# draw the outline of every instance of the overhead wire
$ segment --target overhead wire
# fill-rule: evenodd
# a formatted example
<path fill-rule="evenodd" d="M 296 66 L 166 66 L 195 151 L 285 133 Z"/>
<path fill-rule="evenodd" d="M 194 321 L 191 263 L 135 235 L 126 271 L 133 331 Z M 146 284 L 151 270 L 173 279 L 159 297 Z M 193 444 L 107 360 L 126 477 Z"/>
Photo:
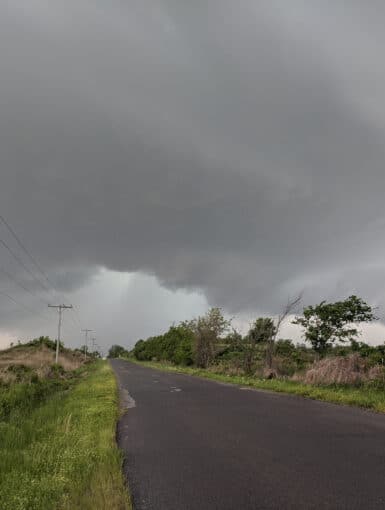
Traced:
<path fill-rule="evenodd" d="M 24 270 L 28 272 L 36 282 L 45 289 L 45 291 L 50 290 L 42 284 L 40 280 L 36 278 L 34 274 L 15 253 L 3 239 L 0 239 L 0 244 L 4 246 L 11 255 L 19 264 Z"/>
<path fill-rule="evenodd" d="M 37 261 L 30 251 L 22 241 L 11 225 L 7 221 L 0 213 L 0 220 L 5 226 L 10 233 L 16 241 L 19 246 L 42 276 L 49 285 L 47 288 L 44 283 L 44 288 L 50 292 L 52 291 L 60 298 L 64 301 L 60 295 L 55 288 L 55 286 L 46 273 L 42 267 Z M 75 308 L 75 314 L 78 320 L 81 329 L 81 322 L 79 313 Z"/>
<path fill-rule="evenodd" d="M 31 270 L 7 243 L 7 242 L 0 238 L 0 243 L 17 262 L 39 285 L 46 292 L 50 292 L 53 296 L 55 293 L 57 297 L 64 301 L 55 288 L 54 285 L 41 266 L 36 260 L 17 234 L 15 231 L 2 215 L 0 215 L 0 220 L 4 225 L 12 236 L 16 241 L 18 245 L 39 272 L 44 279 L 49 285 L 49 287 Z M 25 291 L 35 296 L 42 302 L 47 305 L 49 304 L 45 299 L 41 299 L 36 293 L 34 295 L 32 292 L 19 282 L 9 273 L 3 269 L 1 269 L 6 275 Z M 75 309 L 77 318 L 79 325 L 79 329 L 81 329 L 81 322 L 79 312 Z M 72 314 L 70 316 L 77 334 L 79 333 L 78 328 L 74 321 Z M 7 295 L 11 299 L 16 302 L 14 299 Z"/>
<path fill-rule="evenodd" d="M 33 309 L 21 302 L 15 299 L 10 295 L 4 291 L 2 290 L 0 290 L 0 295 L 1 295 L 7 298 L 15 304 L 23 308 L 29 312 L 33 314 L 38 315 L 41 317 L 43 317 L 44 320 L 47 320 L 48 316 L 44 316 L 39 312 Z"/>
<path fill-rule="evenodd" d="M 0 244 L 5 247 L 10 254 L 27 273 L 31 275 L 35 282 L 39 283 L 43 287 L 45 292 L 47 291 L 51 292 L 49 288 L 42 284 L 40 280 L 35 276 L 28 266 L 26 266 L 22 260 L 4 240 L 0 238 Z M 3 269 L 2 269 L 4 273 L 6 273 L 8 277 L 12 279 L 16 282 L 16 279 Z M 30 294 L 32 292 L 28 290 L 18 282 L 17 284 Z M 39 298 L 47 307 L 49 302 L 43 299 Z"/>
<path fill-rule="evenodd" d="M 54 288 L 54 286 L 44 271 L 21 240 L 9 223 L 8 223 L 2 215 L 0 215 L 0 221 L 3 223 L 14 238 L 18 244 L 19 246 L 23 251 L 29 258 L 37 269 L 52 288 Z"/>
<path fill-rule="evenodd" d="M 44 329 L 46 328 L 45 324 L 46 325 L 48 320 L 48 316 L 44 316 L 40 313 L 21 302 L 15 299 L 10 295 L 6 292 L 2 290 L 0 290 L 0 296 L 3 296 L 7 298 L 7 299 L 35 316 L 39 316 L 39 317 L 43 318 L 43 321 L 38 321 L 40 322 L 36 323 L 36 327 L 43 329 L 43 323 L 44 325 Z"/>
<path fill-rule="evenodd" d="M 14 276 L 4 269 L 5 268 L 0 267 L 0 272 L 4 274 L 19 287 L 34 297 L 35 297 L 41 301 L 44 305 L 48 305 L 48 302 L 42 299 L 38 294 L 33 291 L 32 291 L 19 282 Z"/>

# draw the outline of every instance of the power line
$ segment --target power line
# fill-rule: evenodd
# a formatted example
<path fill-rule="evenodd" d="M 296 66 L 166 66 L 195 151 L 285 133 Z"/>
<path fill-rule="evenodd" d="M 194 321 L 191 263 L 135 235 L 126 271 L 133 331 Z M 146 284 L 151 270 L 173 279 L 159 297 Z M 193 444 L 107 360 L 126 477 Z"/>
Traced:
<path fill-rule="evenodd" d="M 12 281 L 18 286 L 26 292 L 33 296 L 37 298 L 45 305 L 49 304 L 47 303 L 49 302 L 42 300 L 40 296 L 26 287 L 22 284 L 14 277 L 7 271 L 3 268 L 0 268 L 0 271 L 4 274 Z"/>
<path fill-rule="evenodd" d="M 50 289 L 43 285 L 40 280 L 36 278 L 34 274 L 14 252 L 8 245 L 4 240 L 0 239 L 0 244 L 3 245 L 12 256 L 19 264 L 22 267 L 31 275 L 33 279 L 37 282 L 43 287 L 46 292 L 47 289 L 50 293 Z M 24 308 L 31 312 L 35 314 L 39 312 L 33 311 L 27 307 L 25 305 L 21 304 Z M 16 281 L 8 272 L 7 276 L 12 279 L 16 282 Z M 44 299 L 39 298 L 45 305 L 49 302 L 42 300 Z M 19 304 L 12 298 L 10 299 L 17 304 Z M 40 316 L 44 317 L 43 315 L 39 313 Z M 6 273 L 6 270 L 1 269 Z M 19 281 L 17 284 L 20 286 Z M 27 292 L 32 293 L 28 290 Z M 22 288 L 27 289 L 22 286 Z M 10 297 L 7 295 L 8 299 Z"/>
<path fill-rule="evenodd" d="M 57 292 L 54 285 L 42 267 L 35 258 L 12 227 L 2 215 L 0 215 L 0 220 L 14 239 L 23 252 L 29 259 L 37 270 L 39 275 L 32 271 L 15 252 L 4 240 L 0 239 L 0 242 L 3 246 L 18 263 L 39 285 L 45 291 L 51 293 L 53 297 L 56 295 L 56 299 L 65 303 L 66 300 Z M 68 324 L 75 333 L 78 327 L 82 328 L 82 322 L 78 311 L 74 309 L 75 314 L 70 314 L 71 323 Z M 42 299 L 37 293 L 33 293 L 19 282 L 11 275 L 4 270 L 2 271 L 20 287 L 31 295 L 35 295 L 44 305 L 48 304 L 47 300 Z M 13 302 L 18 303 L 14 299 L 9 296 Z M 27 307 L 21 304 L 26 309 L 31 310 Z M 46 281 L 49 286 L 45 283 Z"/>
<path fill-rule="evenodd" d="M 33 314 L 38 315 L 42 317 L 46 320 L 47 320 L 47 317 L 44 316 L 40 313 L 30 308 L 23 303 L 16 300 L 11 296 L 5 292 L 1 290 L 0 289 L 0 294 L 7 298 L 15 304 L 23 308 L 29 312 Z"/>
<path fill-rule="evenodd" d="M 80 326 L 81 328 L 81 318 L 79 313 L 77 309 L 76 308 L 75 306 L 74 309 L 75 315 L 78 321 L 78 323 Z"/>
<path fill-rule="evenodd" d="M 17 261 L 33 278 L 36 281 L 45 289 L 43 290 L 50 292 L 60 298 L 60 300 L 67 301 L 56 291 L 55 286 L 45 272 L 42 267 L 33 256 L 12 227 L 2 215 L 0 215 L 0 220 L 4 225 L 16 241 L 19 246 L 22 250 L 32 262 L 36 268 L 50 287 L 48 287 L 43 283 L 36 276 L 23 262 L 14 252 L 7 244 L 4 240 L 0 240 L 1 243 Z M 73 310 L 75 311 L 75 316 L 78 322 L 78 324 L 81 328 L 81 321 L 80 316 L 77 310 Z M 71 314 L 71 319 L 75 328 L 78 326 L 75 324 L 73 316 Z"/>
<path fill-rule="evenodd" d="M 45 305 L 49 304 L 42 300 L 38 295 L 31 291 L 23 285 L 15 278 L 8 272 L 4 268 L 0 268 L 0 271 L 5 274 L 8 278 L 26 292 L 30 294 L 31 296 L 35 297 Z M 48 316 L 34 310 L 23 303 L 16 300 L 11 296 L 3 291 L 0 293 L 16 304 L 22 307 L 27 310 L 31 313 L 36 314 L 43 318 L 46 322 L 48 320 Z"/>
<path fill-rule="evenodd" d="M 0 291 L 0 295 L 4 296 L 5 297 L 12 302 L 18 306 L 26 310 L 35 316 L 37 315 L 43 319 L 43 321 L 39 321 L 37 324 L 38 328 L 43 328 L 42 324 L 46 325 L 48 321 L 48 317 L 43 315 L 40 313 L 30 308 L 23 303 L 14 299 L 14 298 L 7 293 L 1 290 Z M 45 330 L 46 326 L 44 326 Z"/>
<path fill-rule="evenodd" d="M 55 287 L 54 286 L 46 274 L 36 260 L 29 251 L 19 237 L 11 226 L 5 219 L 1 214 L 0 217 L 0 221 L 3 223 L 14 238 L 20 247 L 26 255 L 27 255 L 34 265 L 49 284 L 53 289 Z"/>
<path fill-rule="evenodd" d="M 0 244 L 3 245 L 12 256 L 19 264 L 22 267 L 29 273 L 36 282 L 42 285 L 40 281 L 36 278 L 34 274 L 14 252 L 8 245 L 4 240 L 0 239 Z M 35 293 L 31 291 L 18 282 L 11 274 L 2 268 L 1 269 L 2 272 L 7 275 L 7 277 L 14 281 L 18 286 L 22 288 L 27 292 L 33 295 L 39 299 L 45 306 L 49 303 L 40 297 Z M 26 305 L 21 304 L 24 308 L 35 314 L 36 313 L 42 317 L 45 317 L 40 313 L 32 310 L 25 306 Z M 11 298 L 14 303 L 20 304 L 12 298 Z M 43 287 L 45 291 L 48 289 Z"/>
<path fill-rule="evenodd" d="M 35 281 L 36 281 L 43 287 L 45 291 L 50 291 L 50 289 L 46 289 L 48 288 L 42 284 L 40 280 L 38 280 L 34 274 L 14 252 L 8 245 L 4 240 L 0 239 L 0 244 L 2 244 L 8 251 L 14 259 L 18 262 L 20 266 L 24 268 L 24 270 L 28 272 L 32 277 Z"/>

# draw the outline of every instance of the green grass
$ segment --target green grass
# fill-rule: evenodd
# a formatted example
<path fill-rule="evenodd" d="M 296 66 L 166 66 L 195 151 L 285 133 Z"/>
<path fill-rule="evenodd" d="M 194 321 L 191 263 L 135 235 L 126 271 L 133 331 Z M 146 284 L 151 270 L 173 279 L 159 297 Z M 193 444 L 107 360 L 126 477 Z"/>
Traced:
<path fill-rule="evenodd" d="M 264 390 L 293 394 L 308 398 L 330 402 L 338 404 L 356 406 L 361 407 L 379 412 L 385 412 L 385 391 L 367 386 L 358 387 L 342 386 L 335 385 L 331 386 L 317 386 L 304 384 L 300 382 L 283 379 L 274 379 L 270 380 L 244 376 L 233 376 L 215 373 L 208 370 L 188 367 L 177 366 L 166 364 L 159 362 L 139 362 L 133 359 L 129 360 L 145 366 L 170 372 L 176 372 L 218 381 Z"/>
<path fill-rule="evenodd" d="M 26 382 L 0 386 L 0 422 L 12 419 L 14 420 L 25 415 L 47 399 L 50 395 L 64 389 L 69 386 L 68 381 L 52 380 L 37 380 L 31 383 Z"/>
<path fill-rule="evenodd" d="M 122 459 L 115 442 L 115 429 L 118 416 L 118 398 L 115 378 L 109 365 L 105 362 L 100 361 L 87 367 L 86 371 L 79 375 L 79 380 L 68 389 L 60 388 L 43 402 L 32 410 L 19 408 L 18 412 L 11 412 L 7 418 L 0 422 L 0 509 L 5 510 L 37 510 L 62 509 L 101 510 L 106 508 L 114 510 L 131 508 L 121 469 Z"/>

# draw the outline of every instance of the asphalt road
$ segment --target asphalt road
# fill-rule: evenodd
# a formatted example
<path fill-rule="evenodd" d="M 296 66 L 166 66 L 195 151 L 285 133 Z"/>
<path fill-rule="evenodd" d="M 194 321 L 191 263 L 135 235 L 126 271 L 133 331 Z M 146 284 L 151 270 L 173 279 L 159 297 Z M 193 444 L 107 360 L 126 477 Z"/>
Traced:
<path fill-rule="evenodd" d="M 385 416 L 356 409 L 303 399 L 299 397 L 249 390 L 178 374 L 171 374 L 138 366 L 122 360 L 113 360 L 112 364 L 122 387 L 130 393 L 124 400 L 129 408 L 120 421 L 118 428 L 118 441 L 125 454 L 124 468 L 133 498 L 134 510 L 222 510 L 291 509 L 295 510 L 328 509 L 364 510 L 385 509 Z"/>

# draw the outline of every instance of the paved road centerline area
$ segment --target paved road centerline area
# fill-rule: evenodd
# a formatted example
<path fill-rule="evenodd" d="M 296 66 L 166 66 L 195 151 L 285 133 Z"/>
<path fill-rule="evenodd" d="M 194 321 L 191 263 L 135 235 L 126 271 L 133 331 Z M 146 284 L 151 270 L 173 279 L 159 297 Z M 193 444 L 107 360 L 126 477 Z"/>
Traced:
<path fill-rule="evenodd" d="M 150 369 L 122 360 L 111 360 L 120 384 L 135 402 L 135 406 L 128 409 L 118 424 L 118 442 L 125 455 L 124 468 L 133 498 L 134 510 L 281 510 L 342 509 L 383 510 L 385 506 L 385 416 L 358 409 L 305 399 L 300 397 L 260 391 L 245 391 L 240 387 L 218 383 L 190 376 Z"/>

